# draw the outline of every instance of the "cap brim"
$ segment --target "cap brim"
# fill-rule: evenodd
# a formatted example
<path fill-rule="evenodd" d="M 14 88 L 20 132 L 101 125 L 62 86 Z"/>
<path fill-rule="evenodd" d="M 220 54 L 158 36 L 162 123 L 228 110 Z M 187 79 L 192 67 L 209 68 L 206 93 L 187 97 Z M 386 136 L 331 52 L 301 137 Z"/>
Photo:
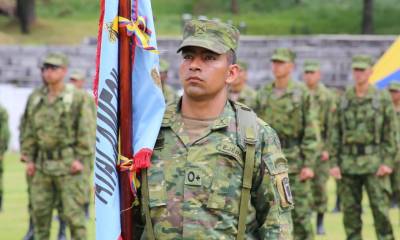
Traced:
<path fill-rule="evenodd" d="M 274 55 L 271 57 L 271 61 L 278 61 L 287 62 L 291 62 L 291 59 L 287 57 L 279 55 Z"/>
<path fill-rule="evenodd" d="M 365 63 L 353 63 L 352 65 L 352 69 L 367 69 L 371 67 L 371 66 Z"/>
<path fill-rule="evenodd" d="M 44 61 L 42 65 L 42 66 L 46 64 L 53 65 L 58 67 L 62 67 L 66 66 L 58 61 Z"/>
<path fill-rule="evenodd" d="M 193 46 L 197 47 L 201 47 L 209 50 L 218 54 L 223 54 L 231 50 L 222 44 L 216 41 L 212 41 L 208 39 L 206 40 L 196 38 L 192 37 L 189 37 L 182 41 L 182 42 L 177 51 L 178 53 L 183 49 L 181 48 Z"/>
<path fill-rule="evenodd" d="M 321 70 L 317 67 L 305 67 L 304 70 L 304 72 L 315 72 Z"/>

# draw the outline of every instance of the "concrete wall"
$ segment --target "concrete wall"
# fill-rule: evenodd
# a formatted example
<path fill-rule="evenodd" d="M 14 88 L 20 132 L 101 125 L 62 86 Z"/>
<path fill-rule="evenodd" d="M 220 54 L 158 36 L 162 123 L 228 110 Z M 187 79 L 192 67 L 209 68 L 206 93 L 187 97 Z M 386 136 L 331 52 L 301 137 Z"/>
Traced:
<path fill-rule="evenodd" d="M 366 53 L 378 58 L 391 44 L 395 40 L 396 36 L 378 36 L 318 35 L 316 36 L 281 37 L 243 37 L 241 40 L 238 55 L 241 60 L 248 62 L 249 66 L 249 83 L 253 86 L 257 86 L 272 78 L 270 70 L 270 57 L 275 47 L 291 47 L 297 54 L 295 78 L 300 79 L 301 66 L 305 58 L 315 58 L 321 60 L 324 77 L 323 81 L 332 86 L 344 86 L 351 80 L 350 69 L 351 56 L 358 53 Z M 60 51 L 65 53 L 69 56 L 71 61 L 70 68 L 84 70 L 88 78 L 88 88 L 95 72 L 96 39 L 86 39 L 81 45 L 73 46 L 32 46 L 0 45 L 0 83 L 17 83 L 24 86 L 37 86 L 41 81 L 38 65 L 45 54 L 52 51 Z M 172 85 L 179 87 L 177 72 L 177 67 L 179 60 L 176 50 L 180 40 L 176 38 L 161 38 L 158 43 L 161 57 L 165 58 L 170 61 L 171 65 L 169 80 Z"/>

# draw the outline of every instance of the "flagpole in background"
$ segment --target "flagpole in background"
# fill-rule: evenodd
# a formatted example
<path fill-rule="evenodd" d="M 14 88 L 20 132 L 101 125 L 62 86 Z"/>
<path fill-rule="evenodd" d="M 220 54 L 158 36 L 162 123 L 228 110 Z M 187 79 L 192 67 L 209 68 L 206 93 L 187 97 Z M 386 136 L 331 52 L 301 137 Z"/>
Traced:
<path fill-rule="evenodd" d="M 119 26 L 119 94 L 120 92 L 119 107 L 120 133 L 120 154 L 129 158 L 133 157 L 132 130 L 132 83 L 132 52 L 130 52 L 135 50 L 130 45 L 131 38 L 127 35 L 127 27 Z M 131 191 L 129 191 L 130 185 L 129 171 L 119 171 L 121 219 L 121 236 L 123 240 L 132 240 L 135 235 L 133 224 L 133 207 L 134 197 Z M 131 19 L 131 0 L 120 0 L 118 10 L 119 16 L 127 19 Z"/>

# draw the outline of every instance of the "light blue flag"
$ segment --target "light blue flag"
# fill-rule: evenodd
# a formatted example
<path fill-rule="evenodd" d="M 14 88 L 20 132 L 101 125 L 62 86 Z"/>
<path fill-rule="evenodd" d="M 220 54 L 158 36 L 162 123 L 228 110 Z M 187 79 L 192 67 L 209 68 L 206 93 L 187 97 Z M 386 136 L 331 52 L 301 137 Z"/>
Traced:
<path fill-rule="evenodd" d="M 118 160 L 118 133 L 119 129 L 118 122 L 118 46 L 117 32 L 112 31 L 112 24 L 118 13 L 118 1 L 112 0 L 104 0 L 101 11 L 104 15 L 99 24 L 99 42 L 97 63 L 98 73 L 97 99 L 98 103 L 97 114 L 96 149 L 94 184 L 95 188 L 96 228 L 96 239 L 104 239 L 111 240 L 118 239 L 121 233 L 120 218 L 120 201 L 119 194 L 118 173 L 116 168 Z"/>
<path fill-rule="evenodd" d="M 132 0 L 132 19 L 118 18 L 118 1 L 105 0 L 101 10 L 103 14 L 100 20 L 99 42 L 97 63 L 98 77 L 95 83 L 95 92 L 98 98 L 95 171 L 96 239 L 120 239 L 121 230 L 118 176 L 116 168 L 118 161 L 118 133 L 119 129 L 118 108 L 118 25 L 127 28 L 127 32 L 133 37 L 134 43 L 132 67 L 132 84 L 133 144 L 132 148 L 134 154 L 132 164 L 131 172 L 149 167 L 151 156 L 161 124 L 165 108 L 165 103 L 161 88 L 159 72 L 159 58 L 156 50 L 157 46 L 150 0 Z M 121 191 L 136 191 L 135 174 L 130 174 L 132 187 Z"/>
<path fill-rule="evenodd" d="M 133 101 L 133 149 L 135 162 L 149 162 L 152 152 L 161 124 L 165 108 L 165 104 L 164 97 L 162 92 L 159 74 L 159 55 L 154 51 L 146 50 L 146 45 L 145 43 L 143 47 L 136 47 L 135 52 L 133 75 L 132 74 L 133 83 L 132 87 Z M 157 49 L 156 37 L 150 0 L 135 0 L 131 3 L 136 4 L 132 15 L 139 17 L 143 17 L 145 20 L 150 39 L 147 45 L 147 49 Z"/>

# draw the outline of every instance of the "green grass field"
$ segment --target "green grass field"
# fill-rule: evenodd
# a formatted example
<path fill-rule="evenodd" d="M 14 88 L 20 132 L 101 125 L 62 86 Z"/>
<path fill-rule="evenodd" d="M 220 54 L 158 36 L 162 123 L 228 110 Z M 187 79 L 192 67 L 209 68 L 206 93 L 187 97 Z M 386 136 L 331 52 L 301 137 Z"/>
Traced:
<path fill-rule="evenodd" d="M 3 210 L 0 214 L 0 238 L 5 240 L 22 239 L 28 226 L 27 198 L 25 177 L 24 172 L 24 165 L 20 163 L 18 154 L 13 153 L 9 153 L 5 155 L 4 164 L 4 201 Z M 327 213 L 325 227 L 326 227 L 327 235 L 323 237 L 317 237 L 316 240 L 336 240 L 345 239 L 344 231 L 342 223 L 342 214 L 337 214 Z M 363 205 L 364 210 L 363 219 L 364 224 L 363 231 L 363 239 L 370 240 L 376 239 L 374 231 L 372 216 L 368 204 L 366 196 Z M 396 239 L 400 239 L 400 218 L 398 209 L 391 209 L 390 214 L 394 230 L 396 235 Z M 88 223 L 88 231 L 89 239 L 95 239 L 94 211 L 92 205 L 91 214 L 92 215 Z M 329 209 L 333 209 L 335 186 L 334 181 L 330 180 L 328 185 L 329 193 Z M 58 223 L 55 219 L 52 224 L 51 239 L 56 239 L 58 228 Z"/>
<path fill-rule="evenodd" d="M 210 18 L 218 18 L 224 21 L 230 20 L 237 25 L 242 21 L 247 24 L 246 35 L 282 35 L 305 34 L 359 34 L 361 30 L 361 18 L 362 0 L 333 0 L 329 1 L 313 0 L 304 0 L 298 5 L 294 4 L 294 0 L 239 0 L 240 12 L 236 15 L 230 14 L 229 1 L 225 0 L 152 0 L 157 36 L 177 36 L 181 34 L 181 17 L 183 13 L 189 13 L 196 17 L 200 15 L 205 15 Z M 19 27 L 16 20 L 8 17 L 0 16 L 0 44 L 79 44 L 84 37 L 90 36 L 95 37 L 98 29 L 99 0 L 36 0 L 36 6 L 38 22 L 33 26 L 31 35 L 22 35 L 19 31 Z M 374 2 L 374 26 L 376 34 L 400 34 L 399 16 L 400 6 L 397 0 L 380 0 Z M 14 1 L 12 0 L 0 0 L 4 1 Z"/>

